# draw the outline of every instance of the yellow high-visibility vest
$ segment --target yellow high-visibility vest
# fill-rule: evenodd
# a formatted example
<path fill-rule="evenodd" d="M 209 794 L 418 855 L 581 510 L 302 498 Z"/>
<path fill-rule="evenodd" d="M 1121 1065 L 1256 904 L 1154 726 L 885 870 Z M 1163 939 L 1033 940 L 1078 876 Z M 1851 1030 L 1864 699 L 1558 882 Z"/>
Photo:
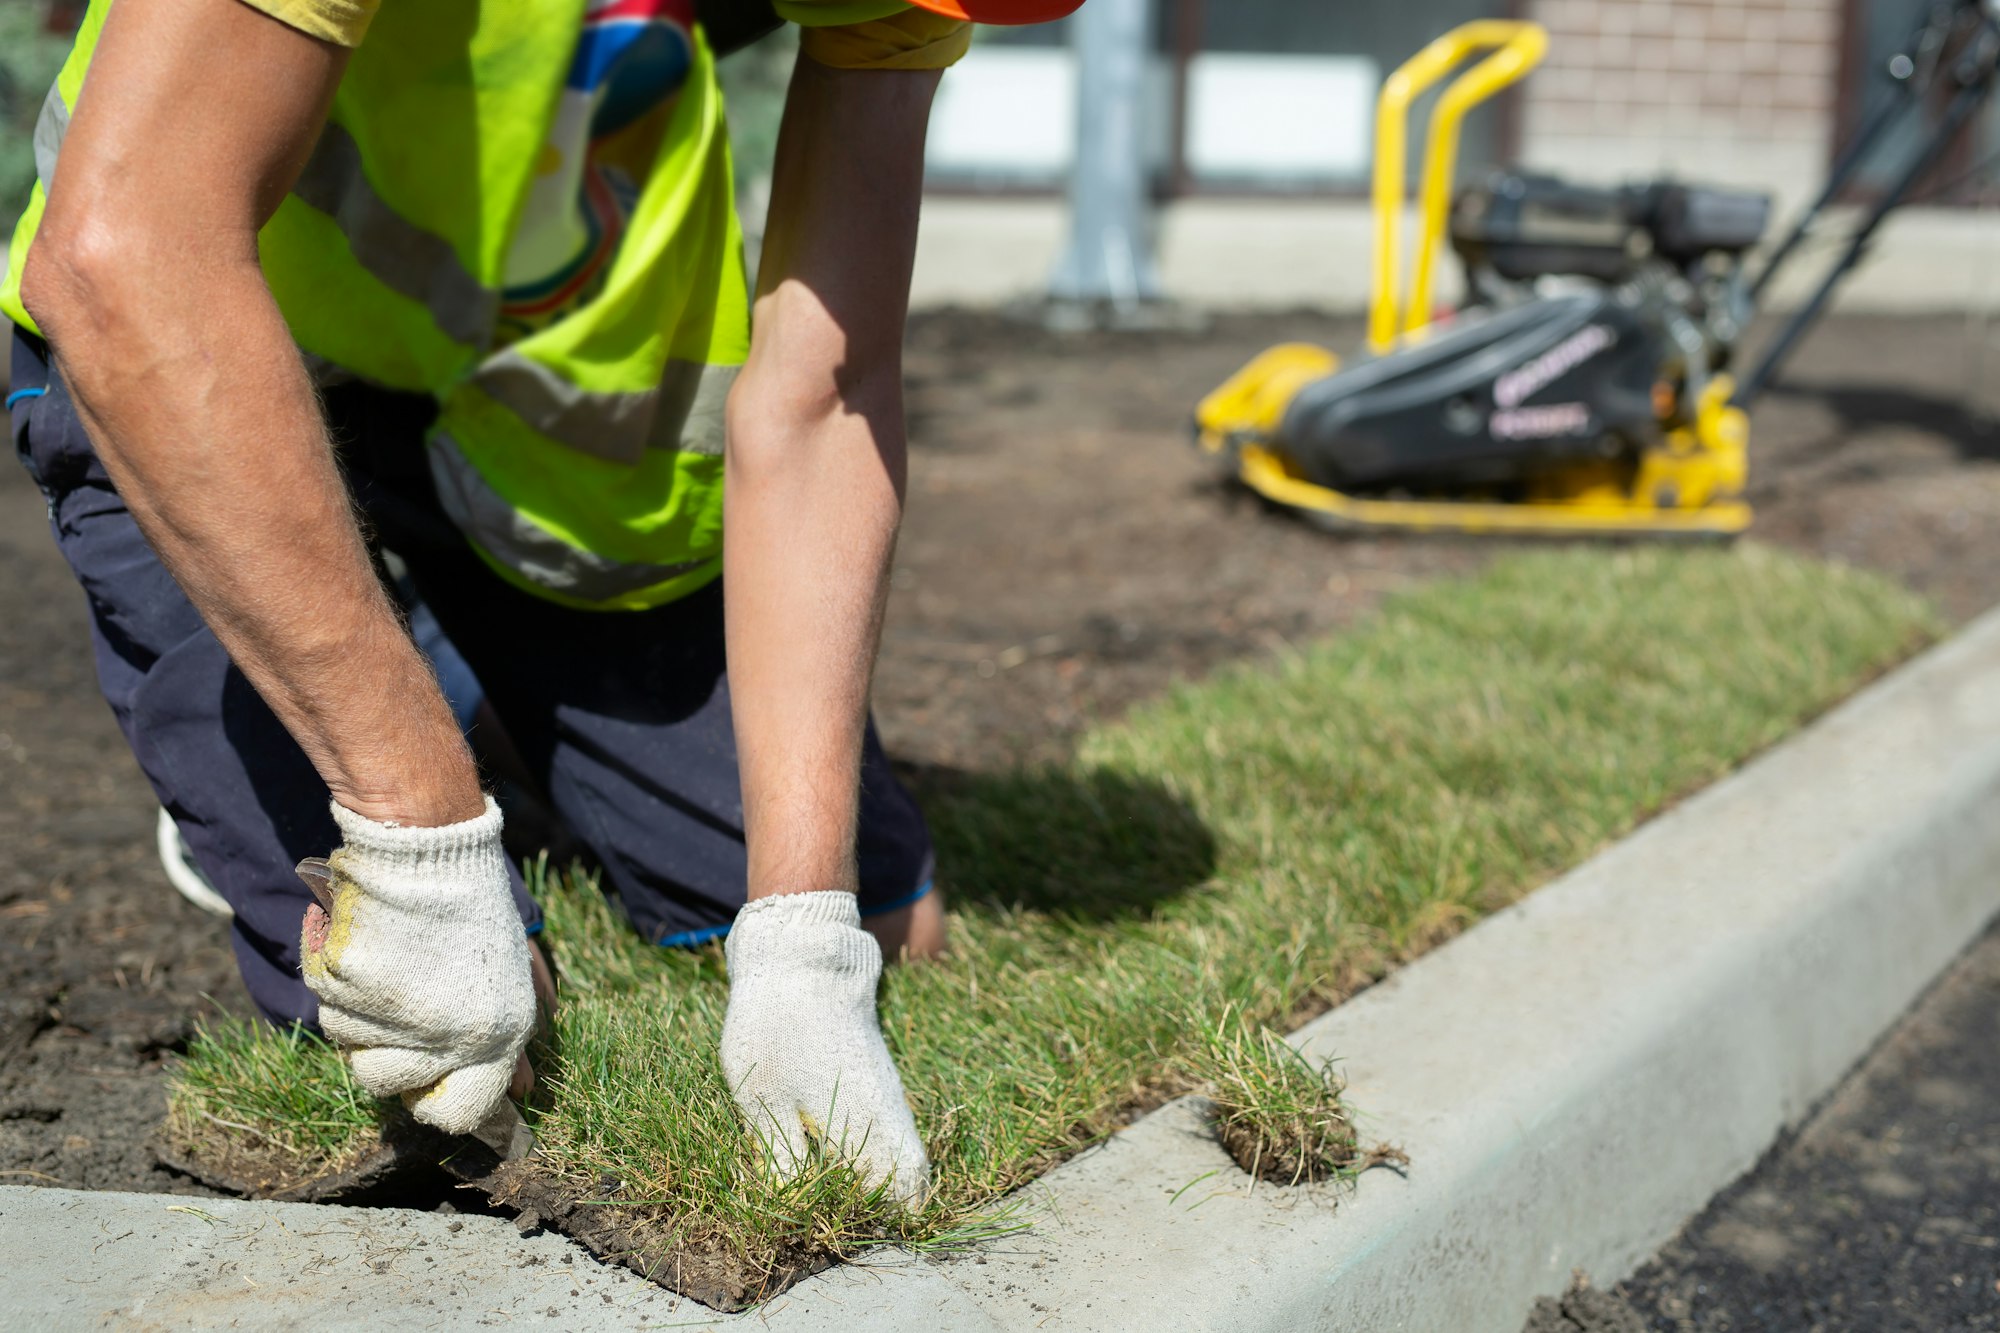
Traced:
<path fill-rule="evenodd" d="M 692 69 L 680 94 L 601 144 L 643 182 L 606 276 L 585 303 L 503 348 L 494 339 L 508 249 L 557 108 L 585 12 L 585 0 L 424 0 L 383 5 L 342 79 L 327 127 L 293 190 L 260 235 L 261 267 L 298 344 L 322 379 L 348 377 L 436 397 L 441 411 L 427 448 L 441 503 L 487 562 L 512 583 L 575 607 L 643 610 L 691 592 L 720 573 L 723 402 L 748 349 L 748 298 L 721 99 L 712 56 L 698 33 Z M 34 138 L 39 181 L 12 240 L 0 307 L 22 327 L 35 328 L 19 300 L 19 280 L 59 158 L 60 143 L 112 0 L 91 0 L 73 51 L 50 93 Z"/>

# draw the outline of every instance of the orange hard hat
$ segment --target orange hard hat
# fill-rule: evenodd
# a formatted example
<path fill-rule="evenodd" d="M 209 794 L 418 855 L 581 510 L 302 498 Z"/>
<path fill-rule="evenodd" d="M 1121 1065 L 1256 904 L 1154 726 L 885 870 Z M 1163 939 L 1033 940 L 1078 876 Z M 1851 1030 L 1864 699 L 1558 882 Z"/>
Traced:
<path fill-rule="evenodd" d="M 1080 7 L 1084 0 L 910 0 L 914 5 L 942 15 L 988 25 L 1027 25 L 1052 21 L 1065 17 Z"/>

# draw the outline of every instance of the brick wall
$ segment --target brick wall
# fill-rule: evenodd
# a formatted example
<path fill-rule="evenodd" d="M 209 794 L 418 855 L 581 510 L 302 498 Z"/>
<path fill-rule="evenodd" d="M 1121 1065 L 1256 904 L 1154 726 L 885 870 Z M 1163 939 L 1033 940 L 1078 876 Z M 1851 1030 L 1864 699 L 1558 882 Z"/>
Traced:
<path fill-rule="evenodd" d="M 1811 188 L 1825 169 L 1833 132 L 1843 26 L 1842 0 L 1528 0 L 1527 14 L 1549 28 L 1549 57 L 1524 85 L 1523 156 L 1533 166 L 1606 181 L 1665 171 L 1719 183 L 1766 186 L 1792 199 Z"/>

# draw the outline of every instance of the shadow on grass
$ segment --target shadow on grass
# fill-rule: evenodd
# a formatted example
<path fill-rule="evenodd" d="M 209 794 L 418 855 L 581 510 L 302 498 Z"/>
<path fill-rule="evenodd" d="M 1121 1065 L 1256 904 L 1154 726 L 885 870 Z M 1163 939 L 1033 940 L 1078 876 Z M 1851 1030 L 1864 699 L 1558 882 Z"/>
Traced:
<path fill-rule="evenodd" d="M 1214 834 L 1190 806 L 1159 782 L 1107 769 L 1076 771 L 1049 766 L 989 774 L 936 766 L 913 766 L 902 773 L 926 812 L 936 845 L 941 879 L 956 908 L 1002 912 L 1026 910 L 1082 920 L 1102 921 L 1143 917 L 1156 905 L 1205 883 L 1215 872 L 1218 848 Z"/>

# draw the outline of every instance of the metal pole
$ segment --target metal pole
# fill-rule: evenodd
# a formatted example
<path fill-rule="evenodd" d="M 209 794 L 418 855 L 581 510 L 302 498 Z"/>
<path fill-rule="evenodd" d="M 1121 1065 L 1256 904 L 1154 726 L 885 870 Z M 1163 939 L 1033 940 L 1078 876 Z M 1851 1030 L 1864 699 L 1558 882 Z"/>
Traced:
<path fill-rule="evenodd" d="M 1860 130 L 1843 150 L 1817 198 L 1799 217 L 1782 241 L 1771 253 L 1751 286 L 1750 297 L 1753 304 L 1760 299 L 1771 280 L 1810 232 L 1820 216 L 1846 187 L 1874 146 L 1892 124 L 1919 105 L 1908 84 L 1898 83 L 1894 96 L 1875 107 Z"/>
<path fill-rule="evenodd" d="M 1989 69 L 1958 91 L 1924 147 L 1915 154 L 1852 235 L 1845 250 L 1808 299 L 1793 314 L 1742 381 L 1731 402 L 1746 409 L 1772 381 L 1799 340 L 1824 311 L 1838 285 L 1859 262 L 1880 224 L 1902 201 L 1909 191 L 1941 158 L 1993 89 L 1993 72 Z"/>
<path fill-rule="evenodd" d="M 1143 133 L 1145 77 L 1151 27 L 1151 0 L 1091 0 L 1071 19 L 1078 77 L 1078 138 L 1070 188 L 1071 232 L 1067 250 L 1052 279 L 1051 294 L 1056 300 L 1107 305 L 1122 311 L 1159 299 Z"/>
<path fill-rule="evenodd" d="M 1926 22 L 1886 65 L 1887 97 L 1879 101 L 1838 156 L 1823 189 L 1765 261 L 1749 290 L 1752 303 L 1759 301 L 1770 282 L 1815 225 L 1820 215 L 1844 190 L 1890 127 L 1907 113 L 1918 109 L 1931 87 L 1958 13 L 1953 5 L 1941 0 L 1933 4 Z"/>

